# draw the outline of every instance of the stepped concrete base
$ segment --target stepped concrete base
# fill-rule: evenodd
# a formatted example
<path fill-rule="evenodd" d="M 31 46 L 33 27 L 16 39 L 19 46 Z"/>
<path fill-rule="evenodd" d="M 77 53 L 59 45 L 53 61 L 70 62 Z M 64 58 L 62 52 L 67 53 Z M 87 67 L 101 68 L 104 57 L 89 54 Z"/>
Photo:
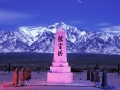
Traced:
<path fill-rule="evenodd" d="M 70 66 L 64 67 L 55 67 L 51 66 L 50 69 L 51 72 L 56 73 L 70 73 L 71 67 Z"/>
<path fill-rule="evenodd" d="M 58 62 L 59 63 L 55 62 L 52 62 L 53 67 L 54 66 L 61 67 L 59 66 L 67 67 L 68 65 L 67 61 L 66 63 Z"/>
<path fill-rule="evenodd" d="M 47 83 L 73 83 L 73 73 L 52 73 L 48 72 L 47 75 Z"/>

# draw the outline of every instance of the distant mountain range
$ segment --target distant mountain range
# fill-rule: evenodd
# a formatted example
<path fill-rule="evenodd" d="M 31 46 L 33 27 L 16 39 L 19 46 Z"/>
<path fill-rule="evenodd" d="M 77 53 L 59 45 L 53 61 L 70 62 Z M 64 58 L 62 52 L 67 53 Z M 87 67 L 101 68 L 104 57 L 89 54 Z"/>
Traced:
<path fill-rule="evenodd" d="M 34 28 L 24 29 L 24 28 L 17 31 L 10 31 L 4 32 L 6 31 L 0 31 L 0 51 L 1 53 L 16 52 L 31 52 L 48 53 L 53 53 L 54 47 L 54 42 L 56 30 L 61 26 L 62 26 L 66 33 L 67 43 L 67 53 L 86 53 L 103 54 L 111 54 L 120 55 L 120 34 L 113 35 L 113 34 L 102 32 L 91 32 L 93 31 L 87 32 L 70 25 L 64 24 L 66 23 L 60 22 L 62 23 L 55 23 L 54 25 L 48 26 L 43 26 Z"/>

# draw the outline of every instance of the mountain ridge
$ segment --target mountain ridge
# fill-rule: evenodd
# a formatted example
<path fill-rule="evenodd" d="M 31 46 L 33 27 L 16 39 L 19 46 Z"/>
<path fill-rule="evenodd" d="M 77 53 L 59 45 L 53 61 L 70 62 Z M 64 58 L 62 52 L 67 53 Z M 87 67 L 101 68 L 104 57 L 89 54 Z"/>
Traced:
<path fill-rule="evenodd" d="M 18 29 L 20 30 L 15 31 L 11 31 L 3 32 L 5 31 L 0 31 L 0 51 L 1 53 L 16 52 L 30 52 L 47 53 L 53 53 L 54 49 L 54 42 L 56 30 L 61 26 L 63 26 L 62 27 L 66 33 L 67 47 L 67 53 L 90 53 L 101 54 L 120 55 L 120 44 L 119 46 L 120 40 L 120 34 L 113 35 L 113 34 L 102 32 L 93 32 L 91 31 L 87 32 L 83 30 L 79 29 L 74 26 L 68 25 L 62 22 L 58 23 L 56 23 L 52 25 L 48 26 L 43 26 L 31 28 L 23 28 L 25 27 Z"/>

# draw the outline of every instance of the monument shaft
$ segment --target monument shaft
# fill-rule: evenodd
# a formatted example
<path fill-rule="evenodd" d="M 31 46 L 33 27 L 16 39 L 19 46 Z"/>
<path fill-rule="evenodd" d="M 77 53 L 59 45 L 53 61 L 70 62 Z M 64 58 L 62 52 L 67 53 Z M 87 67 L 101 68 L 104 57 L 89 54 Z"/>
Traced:
<path fill-rule="evenodd" d="M 66 39 L 65 32 L 61 30 L 62 31 L 58 30 L 56 33 L 55 43 L 54 50 L 54 61 L 57 62 L 67 62 L 67 58 L 66 47 Z"/>

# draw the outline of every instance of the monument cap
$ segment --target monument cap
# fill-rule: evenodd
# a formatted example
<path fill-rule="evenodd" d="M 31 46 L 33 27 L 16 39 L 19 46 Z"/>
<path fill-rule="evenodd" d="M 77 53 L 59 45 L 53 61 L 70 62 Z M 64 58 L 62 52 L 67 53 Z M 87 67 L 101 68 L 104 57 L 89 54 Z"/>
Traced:
<path fill-rule="evenodd" d="M 62 27 L 62 26 L 58 28 L 57 33 L 59 31 L 60 32 L 64 32 L 63 28 Z"/>

